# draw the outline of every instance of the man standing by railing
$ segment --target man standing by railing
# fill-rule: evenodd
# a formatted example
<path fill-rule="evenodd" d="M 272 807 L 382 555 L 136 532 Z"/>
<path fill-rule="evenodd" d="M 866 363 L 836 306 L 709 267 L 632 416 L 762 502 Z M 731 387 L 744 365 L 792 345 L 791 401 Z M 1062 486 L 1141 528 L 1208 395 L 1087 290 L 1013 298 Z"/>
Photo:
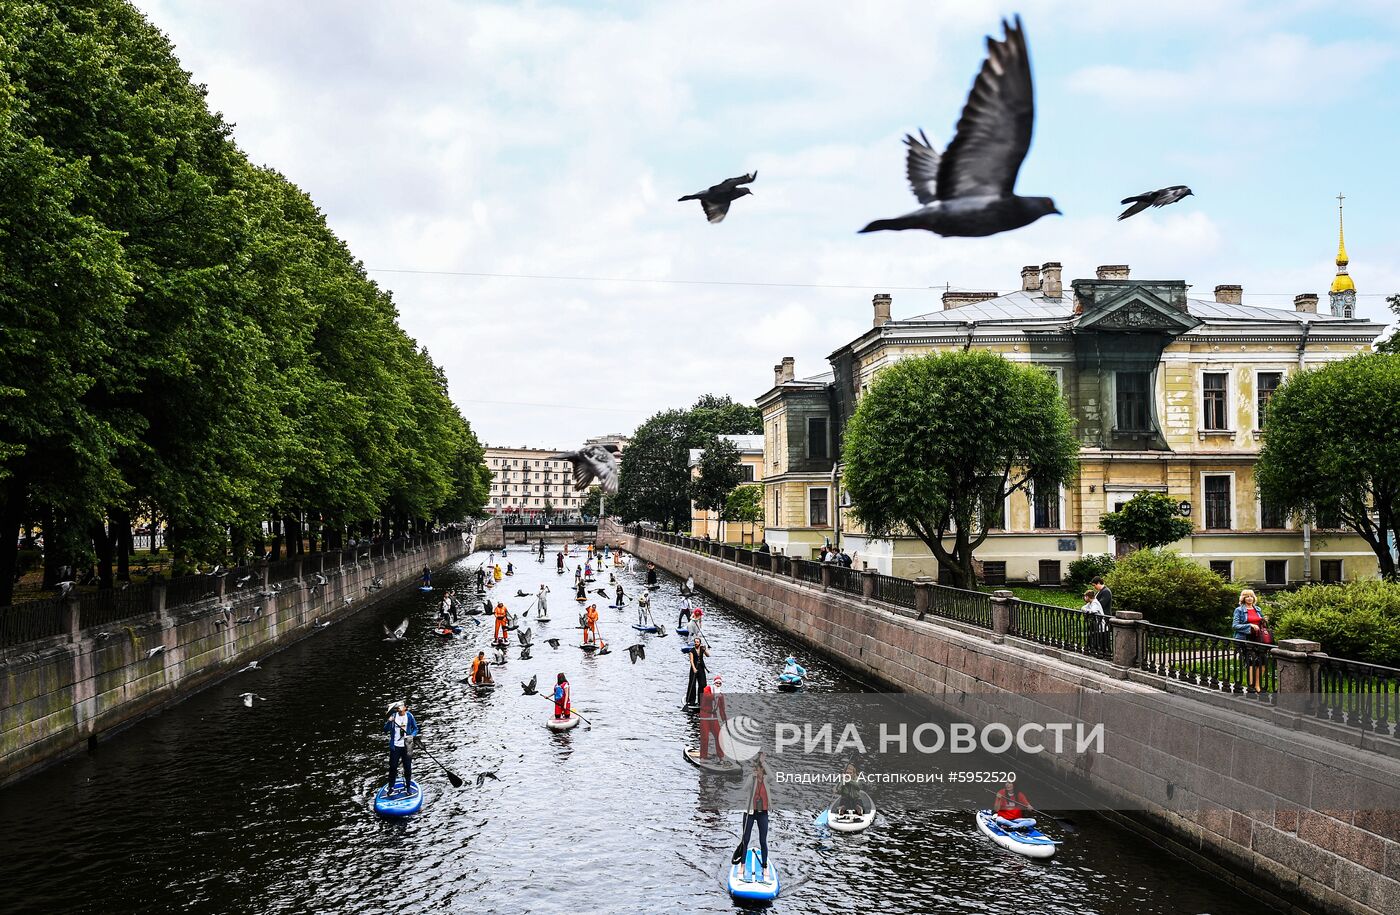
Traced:
<path fill-rule="evenodd" d="M 1092 581 L 1092 585 L 1097 593 L 1098 602 L 1105 616 L 1113 616 L 1112 603 L 1112 592 L 1101 576 L 1096 576 Z"/>

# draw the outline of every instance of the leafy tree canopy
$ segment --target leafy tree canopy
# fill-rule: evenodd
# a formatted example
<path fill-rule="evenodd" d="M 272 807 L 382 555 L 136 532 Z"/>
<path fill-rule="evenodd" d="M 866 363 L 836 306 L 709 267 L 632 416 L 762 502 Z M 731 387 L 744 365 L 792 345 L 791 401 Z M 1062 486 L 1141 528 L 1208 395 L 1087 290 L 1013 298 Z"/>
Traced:
<path fill-rule="evenodd" d="M 1120 511 L 1104 514 L 1099 521 L 1101 529 L 1118 539 L 1137 547 L 1158 548 L 1175 542 L 1191 535 L 1194 529 L 1190 520 L 1180 515 L 1177 500 L 1166 493 L 1143 491 L 1134 495 Z"/>

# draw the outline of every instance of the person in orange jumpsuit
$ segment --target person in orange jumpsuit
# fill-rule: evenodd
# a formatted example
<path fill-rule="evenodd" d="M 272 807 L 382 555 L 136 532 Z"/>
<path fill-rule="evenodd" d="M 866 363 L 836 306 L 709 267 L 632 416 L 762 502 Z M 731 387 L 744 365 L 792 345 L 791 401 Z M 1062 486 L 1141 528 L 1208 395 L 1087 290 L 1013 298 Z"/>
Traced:
<path fill-rule="evenodd" d="M 597 641 L 598 636 L 597 631 L 597 625 L 599 616 L 596 604 L 589 604 L 586 611 L 583 638 L 584 644 L 592 644 Z"/>
<path fill-rule="evenodd" d="M 470 679 L 473 684 L 482 684 L 491 683 L 492 679 L 486 659 L 483 651 L 479 651 L 477 657 L 473 660 L 472 665 Z"/>
<path fill-rule="evenodd" d="M 498 602 L 495 607 L 494 612 L 495 621 L 494 628 L 493 641 L 501 641 L 507 638 L 508 632 L 507 628 L 508 616 L 508 611 L 503 602 Z"/>

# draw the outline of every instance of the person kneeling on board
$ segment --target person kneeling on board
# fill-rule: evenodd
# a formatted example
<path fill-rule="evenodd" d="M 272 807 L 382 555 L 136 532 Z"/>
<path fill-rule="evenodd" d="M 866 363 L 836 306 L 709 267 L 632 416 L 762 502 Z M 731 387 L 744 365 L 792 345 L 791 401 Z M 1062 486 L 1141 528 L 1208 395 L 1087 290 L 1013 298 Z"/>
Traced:
<path fill-rule="evenodd" d="M 483 650 L 478 652 L 477 656 L 472 663 L 470 678 L 474 685 L 481 685 L 493 683 L 493 681 L 485 655 Z"/>
<path fill-rule="evenodd" d="M 554 707 L 554 718 L 559 719 L 568 719 L 571 715 L 571 690 L 565 674 L 561 672 L 557 677 L 557 684 L 553 691 Z"/>
<path fill-rule="evenodd" d="M 1024 817 L 1024 811 L 1031 806 L 1025 794 L 1017 789 L 1014 781 L 1007 780 L 997 794 L 993 809 L 999 825 L 1008 828 L 1025 828 L 1036 824 L 1036 819 Z"/>
<path fill-rule="evenodd" d="M 400 700 L 390 706 L 388 717 L 383 726 L 383 731 L 390 735 L 389 768 L 389 777 L 385 796 L 407 794 L 411 783 L 411 747 L 413 739 L 419 732 L 416 721 L 408 709 L 407 700 Z M 395 789 L 398 769 L 401 763 L 404 771 L 403 787 L 401 791 Z"/>
<path fill-rule="evenodd" d="M 861 794 L 858 783 L 858 772 L 854 763 L 848 763 L 843 775 L 843 779 L 836 803 L 837 813 L 863 815 L 864 811 L 861 802 Z"/>

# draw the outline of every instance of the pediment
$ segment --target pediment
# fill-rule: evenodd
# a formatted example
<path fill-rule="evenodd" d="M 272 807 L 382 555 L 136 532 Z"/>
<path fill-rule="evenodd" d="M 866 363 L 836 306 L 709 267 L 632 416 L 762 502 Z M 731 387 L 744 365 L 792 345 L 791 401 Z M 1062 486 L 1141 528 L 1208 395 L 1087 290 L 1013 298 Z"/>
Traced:
<path fill-rule="evenodd" d="M 1072 327 L 1076 332 L 1093 331 L 1136 333 L 1161 333 L 1175 335 L 1188 331 L 1202 323 L 1199 319 L 1177 308 L 1148 289 L 1140 287 L 1128 287 L 1118 294 L 1101 301 L 1092 309 L 1079 316 Z"/>

